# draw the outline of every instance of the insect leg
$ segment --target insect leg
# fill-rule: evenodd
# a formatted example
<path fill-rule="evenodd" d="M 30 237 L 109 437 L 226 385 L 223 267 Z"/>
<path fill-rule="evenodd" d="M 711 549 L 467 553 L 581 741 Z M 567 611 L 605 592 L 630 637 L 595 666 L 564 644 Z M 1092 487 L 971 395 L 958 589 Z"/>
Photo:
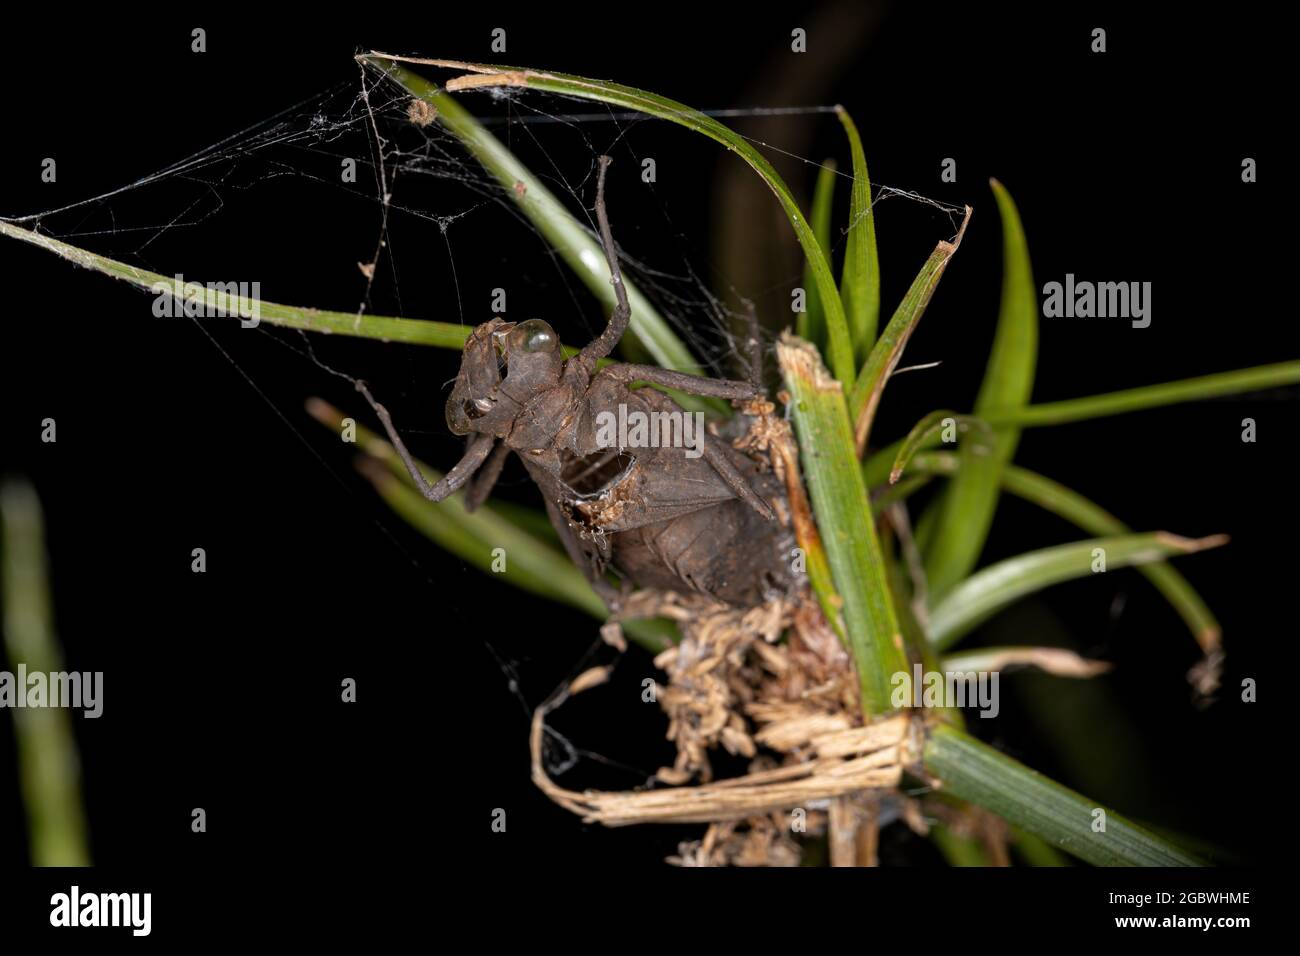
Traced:
<path fill-rule="evenodd" d="M 485 463 L 467 484 L 463 503 L 468 512 L 473 512 L 487 499 L 499 477 L 511 450 L 509 446 L 502 442 L 493 449 L 492 453 Z"/>
<path fill-rule="evenodd" d="M 737 468 L 728 454 L 728 449 L 718 438 L 704 430 L 701 450 L 703 457 L 735 495 L 767 521 L 775 520 L 775 515 L 771 508 L 754 490 L 746 478 Z M 620 365 L 606 366 L 597 377 L 618 374 L 618 370 L 632 369 L 631 380 L 647 380 L 641 376 L 641 369 L 673 376 L 682 374 L 647 366 Z M 643 399 L 654 407 L 674 409 L 679 407 L 667 396 L 649 389 Z M 752 388 L 748 383 L 701 378 L 684 374 L 685 378 L 715 386 L 727 386 L 747 390 Z M 660 380 L 671 384 L 672 379 Z"/>
<path fill-rule="evenodd" d="M 388 410 L 375 400 L 364 382 L 358 380 L 355 387 L 367 400 L 379 418 L 390 440 L 420 491 L 428 500 L 436 502 L 445 499 L 466 483 L 491 452 L 495 439 L 489 435 L 477 435 L 472 438 L 462 459 L 434 485 L 430 485 L 415 462 L 395 428 Z"/>
<path fill-rule="evenodd" d="M 703 444 L 703 456 L 735 494 L 766 520 L 773 521 L 776 517 L 770 506 L 756 493 L 743 475 L 739 472 L 726 453 L 724 448 L 714 436 L 706 434 Z"/>
<path fill-rule="evenodd" d="M 639 382 L 671 388 L 693 395 L 745 400 L 759 396 L 762 392 L 751 383 L 733 380 L 708 378 L 653 366 L 618 363 L 604 367 L 599 374 L 610 377 L 625 384 Z"/>
<path fill-rule="evenodd" d="M 612 159 L 603 155 L 598 162 L 597 195 L 595 208 L 602 247 L 610 271 L 616 302 L 606 327 L 599 337 L 583 348 L 577 357 L 589 371 L 595 368 L 597 360 L 608 356 L 626 331 L 630 320 L 630 306 L 623 282 L 606 209 L 604 194 L 606 170 Z"/>

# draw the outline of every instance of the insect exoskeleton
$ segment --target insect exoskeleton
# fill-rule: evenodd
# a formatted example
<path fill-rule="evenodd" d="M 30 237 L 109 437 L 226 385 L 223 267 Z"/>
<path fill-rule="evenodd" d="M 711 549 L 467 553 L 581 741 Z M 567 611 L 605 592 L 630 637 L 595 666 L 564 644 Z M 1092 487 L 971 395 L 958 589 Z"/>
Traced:
<path fill-rule="evenodd" d="M 472 509 L 485 500 L 511 451 L 517 453 L 543 495 L 547 512 L 568 554 L 608 601 L 618 594 L 606 575 L 609 570 L 634 586 L 703 593 L 732 604 L 750 606 L 791 587 L 791 574 L 784 560 L 792 539 L 769 502 L 781 499 L 784 491 L 771 472 L 699 424 L 695 429 L 678 403 L 651 385 L 701 396 L 743 401 L 762 395 L 755 382 L 703 378 L 657 367 L 615 363 L 599 368 L 627 330 L 631 314 L 604 202 L 607 156 L 599 164 L 595 212 L 616 303 L 601 334 L 566 361 L 554 328 L 539 318 L 511 324 L 498 317 L 476 327 L 466 339 L 459 372 L 445 408 L 448 428 L 468 438 L 464 456 L 437 484 L 427 483 L 382 407 L 359 382 L 416 483 L 428 499 L 437 501 L 464 487 L 466 507 Z M 601 416 L 628 416 L 629 409 L 654 421 L 677 422 L 679 440 L 648 444 L 608 439 L 596 427 Z"/>

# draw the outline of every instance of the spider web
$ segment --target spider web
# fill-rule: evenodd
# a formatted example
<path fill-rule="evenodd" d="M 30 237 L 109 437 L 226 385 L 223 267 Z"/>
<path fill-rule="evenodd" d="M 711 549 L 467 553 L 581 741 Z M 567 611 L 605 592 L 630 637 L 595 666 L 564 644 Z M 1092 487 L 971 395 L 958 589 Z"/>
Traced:
<path fill-rule="evenodd" d="M 310 291 L 295 295 L 279 283 L 263 283 L 262 298 L 329 309 L 453 321 L 472 328 L 493 315 L 466 275 L 483 260 L 486 241 L 501 273 L 510 276 L 508 318 L 526 317 L 515 303 L 547 302 L 547 318 L 571 345 L 588 341 L 603 328 L 605 316 L 590 293 L 495 177 L 443 126 L 411 115 L 411 96 L 373 67 L 360 67 L 360 73 L 201 150 L 111 191 L 61 207 L 5 220 L 166 275 L 175 273 L 158 260 L 173 261 L 164 241 L 190 231 L 234 237 L 249 225 L 233 221 L 265 190 L 291 190 L 339 213 L 339 227 L 308 255 L 315 268 L 350 277 L 351 299 L 315 302 Z M 639 174 L 646 155 L 663 156 L 691 137 L 716 156 L 717 146 L 660 120 L 528 88 L 495 87 L 457 97 L 593 234 L 596 161 L 604 154 L 616 158 L 610 176 L 624 176 L 609 203 L 624 274 L 655 305 L 698 361 L 697 373 L 733 376 L 743 360 L 732 331 L 738 317 L 726 304 L 767 290 L 730 288 L 725 276 L 705 275 L 707 252 L 674 218 L 681 205 L 673 185 L 645 181 Z M 256 332 L 311 364 L 321 377 L 357 381 L 365 364 L 356 339 L 316 337 L 261 322 Z M 344 489 L 349 487 L 254 372 L 218 330 L 196 318 L 193 324 Z M 555 777 L 584 757 L 650 779 L 654 769 L 633 768 L 577 747 L 548 726 L 548 771 Z M 924 206 L 956 233 L 962 210 L 907 190 L 873 183 L 872 205 L 897 197 Z M 484 640 L 526 716 L 551 691 L 524 696 L 519 664 Z M 427 383 L 427 371 L 410 357 L 399 382 L 382 381 L 383 392 L 450 387 L 450 381 Z M 720 118 L 834 113 L 833 105 L 790 109 L 750 108 L 707 111 Z M 809 178 L 822 165 L 771 142 L 751 141 L 757 148 L 809 166 Z M 862 221 L 832 232 L 832 259 Z M 381 521 L 380 530 L 418 569 L 424 566 Z M 616 204 L 635 187 L 641 188 L 635 215 Z M 770 277 L 772 289 L 801 285 L 801 274 Z M 445 433 L 443 426 L 427 428 L 397 420 L 403 433 Z M 344 180 L 339 171 L 350 160 L 355 163 L 355 180 Z M 598 640 L 572 677 L 603 647 Z M 455 369 L 455 359 L 447 352 L 445 367 Z M 788 232 L 777 240 L 795 242 Z"/>

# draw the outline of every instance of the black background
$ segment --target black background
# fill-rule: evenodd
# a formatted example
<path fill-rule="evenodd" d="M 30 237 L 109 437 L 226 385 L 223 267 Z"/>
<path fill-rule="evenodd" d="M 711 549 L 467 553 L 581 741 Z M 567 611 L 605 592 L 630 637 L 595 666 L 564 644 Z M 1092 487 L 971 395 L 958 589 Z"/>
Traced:
<path fill-rule="evenodd" d="M 70 668 L 106 672 L 105 717 L 78 721 L 94 860 L 99 864 L 411 862 L 483 871 L 655 866 L 694 828 L 603 831 L 554 808 L 528 781 L 526 712 L 571 672 L 598 636 L 593 620 L 495 582 L 440 551 L 388 512 L 350 465 L 347 449 L 300 410 L 307 395 L 322 395 L 366 420 L 350 387 L 265 336 L 215 320 L 204 325 L 257 389 L 190 322 L 153 319 L 148 296 L 24 245 L 4 242 L 0 468 L 33 480 L 47 512 L 57 624 Z M 1288 270 L 1284 170 L 1269 158 L 1280 107 L 1269 31 L 1244 7 L 1233 23 L 1180 18 L 1143 24 L 1113 12 L 946 11 L 903 3 L 866 16 L 804 7 L 675 10 L 657 4 L 645 10 L 548 9 L 523 14 L 425 8 L 360 17 L 169 13 L 125 19 L 74 17 L 13 30 L 0 69 L 7 95 L 0 165 L 0 215 L 21 216 L 99 195 L 185 157 L 337 84 L 360 85 L 352 54 L 365 48 L 488 61 L 491 28 L 508 29 L 508 62 L 614 79 L 704 107 L 844 103 L 862 129 L 873 181 L 976 207 L 974 221 L 906 357 L 944 365 L 898 379 L 887 396 L 877 434 L 893 438 L 934 407 L 970 407 L 996 320 L 1001 239 L 987 178 L 995 174 L 1018 200 L 1038 284 L 1063 277 L 1153 282 L 1153 323 L 1043 321 L 1036 402 L 1295 358 L 1293 319 L 1274 302 Z M 1015 755 L 1135 817 L 1213 842 L 1221 862 L 1260 862 L 1270 854 L 1273 731 L 1262 707 L 1237 701 L 1242 677 L 1261 678 L 1263 699 L 1283 693 L 1276 662 L 1294 638 L 1291 562 L 1294 389 L 1026 432 L 1017 461 L 1071 485 L 1138 529 L 1232 534 L 1230 547 L 1184 560 L 1181 565 L 1222 621 L 1229 655 L 1224 695 L 1210 710 L 1193 708 L 1184 675 L 1198 653 L 1178 618 L 1134 571 L 1062 586 L 989 624 L 980 641 L 1066 643 L 1118 666 L 1088 687 L 1026 674 L 1007 679 L 1002 717 L 976 729 Z M 42 223 L 50 233 L 169 275 L 259 279 L 266 299 L 351 311 L 363 290 L 355 264 L 374 253 L 378 207 L 301 175 L 218 188 L 221 210 L 191 227 L 123 233 L 128 224 L 156 227 L 182 211 L 176 195 L 142 188 L 103 205 Z M 680 271 L 683 257 L 720 288 L 708 217 L 718 175 L 748 175 L 735 158 L 682 130 L 641 124 L 614 148 L 610 207 L 620 245 L 647 264 Z M 449 227 L 466 322 L 484 321 L 497 284 L 574 341 L 600 321 L 594 302 L 565 284 L 535 235 L 493 205 Z M 441 423 L 444 385 L 456 372 L 454 353 L 353 340 L 316 341 L 323 360 L 375 384 L 420 455 L 446 468 L 460 449 Z M 555 723 L 578 746 L 648 772 L 670 756 L 658 711 L 638 700 L 649 657 L 633 649 L 612 686 L 569 705 Z M 458 303 L 436 223 L 399 215 L 392 224 L 400 300 L 382 268 L 373 310 L 456 322 Z M 890 310 L 934 242 L 951 236 L 946 216 L 901 199 L 878 208 L 885 308 Z M 813 99 L 791 104 L 766 80 L 790 68 L 789 30 L 809 26 L 809 58 L 857 30 L 856 56 L 823 72 Z M 985 561 L 1079 536 L 1065 524 L 1010 499 L 1001 505 Z M 0 861 L 26 860 L 9 720 L 0 721 Z M 812 116 L 800 156 L 848 158 L 833 116 Z M 564 783 L 627 788 L 641 777 L 584 760 Z M 937 863 L 928 845 L 887 830 L 886 862 Z M 464 210 L 478 198 L 452 185 L 408 200 L 435 213 Z M 581 183 L 594 153 L 558 136 L 553 155 Z M 805 200 L 815 169 L 786 159 L 780 168 Z M 658 183 L 648 191 L 628 148 L 657 157 Z M 609 148 L 617 129 L 596 123 L 582 128 L 594 151 Z M 537 504 L 520 471 L 509 472 L 504 496 Z M 1059 746 L 1057 729 L 1087 725 L 1085 751 Z M 742 293 L 788 295 L 798 271 Z M 1108 28 L 1108 53 L 1088 52 L 1092 27 Z M 1260 183 L 1241 183 L 1242 157 L 1259 159 Z M 342 678 L 358 679 L 359 703 L 339 703 Z M 38 441 L 42 418 L 58 420 L 58 444 Z M 957 184 L 938 181 L 943 157 L 958 159 Z M 192 27 L 207 29 L 208 53 L 189 52 Z M 39 182 L 43 157 L 58 159 L 57 184 Z M 207 549 L 208 573 L 190 573 L 191 548 Z M 190 833 L 190 810 L 207 810 L 208 834 Z M 1239 440 L 1245 416 L 1257 419 L 1258 443 Z M 507 833 L 490 832 L 495 807 L 508 811 Z M 795 245 L 775 218 L 772 243 Z"/>

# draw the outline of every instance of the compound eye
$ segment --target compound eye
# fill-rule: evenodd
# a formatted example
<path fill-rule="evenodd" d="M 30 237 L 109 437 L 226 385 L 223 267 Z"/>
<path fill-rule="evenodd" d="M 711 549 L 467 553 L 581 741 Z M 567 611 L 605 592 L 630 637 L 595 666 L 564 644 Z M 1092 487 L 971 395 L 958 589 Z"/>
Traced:
<path fill-rule="evenodd" d="M 551 351 L 558 348 L 558 339 L 551 327 L 545 321 L 538 319 L 532 319 L 519 324 L 510 334 L 515 344 L 525 352 L 534 353 Z"/>

